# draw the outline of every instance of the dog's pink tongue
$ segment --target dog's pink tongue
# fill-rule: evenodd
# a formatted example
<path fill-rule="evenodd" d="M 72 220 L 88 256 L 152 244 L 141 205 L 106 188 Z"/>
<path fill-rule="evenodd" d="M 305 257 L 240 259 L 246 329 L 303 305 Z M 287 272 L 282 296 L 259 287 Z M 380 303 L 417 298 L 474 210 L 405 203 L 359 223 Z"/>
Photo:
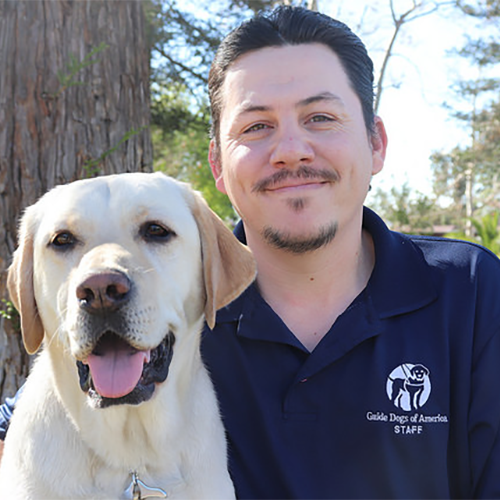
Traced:
<path fill-rule="evenodd" d="M 141 377 L 144 364 L 150 361 L 150 351 L 138 351 L 119 339 L 118 341 L 100 343 L 98 349 L 87 358 L 86 362 L 89 366 L 95 390 L 103 397 L 112 398 L 117 398 L 122 397 L 130 393 L 137 385 Z"/>

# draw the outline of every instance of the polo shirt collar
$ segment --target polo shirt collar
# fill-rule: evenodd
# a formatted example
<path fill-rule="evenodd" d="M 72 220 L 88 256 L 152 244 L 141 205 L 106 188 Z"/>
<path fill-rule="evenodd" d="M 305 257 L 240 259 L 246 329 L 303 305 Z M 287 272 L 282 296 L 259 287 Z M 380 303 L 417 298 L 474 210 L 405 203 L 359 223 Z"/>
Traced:
<path fill-rule="evenodd" d="M 371 210 L 365 207 L 363 214 L 363 226 L 372 236 L 375 249 L 375 266 L 367 286 L 360 296 L 369 295 L 373 315 L 379 319 L 383 319 L 417 310 L 433 302 L 437 297 L 437 292 L 430 269 L 427 264 L 421 251 L 409 237 L 396 232 L 390 231 L 382 219 Z M 218 312 L 217 317 L 217 322 L 225 322 L 239 320 L 243 313 L 246 315 L 254 310 L 256 301 L 262 300 L 254 283 L 238 298 L 232 303 Z M 233 232 L 241 242 L 247 244 L 243 225 L 240 220 Z M 260 338 L 261 329 L 252 329 L 252 338 Z M 250 334 L 245 330 L 245 337 Z M 268 306 L 269 312 L 273 310 Z M 267 335 L 261 339 L 266 340 Z"/>
<path fill-rule="evenodd" d="M 372 236 L 374 242 L 376 263 L 367 287 L 380 318 L 386 318 L 417 310 L 433 302 L 437 297 L 437 291 L 430 268 L 425 260 L 422 252 L 409 236 L 389 230 L 381 218 L 365 206 L 363 217 L 363 226 Z"/>

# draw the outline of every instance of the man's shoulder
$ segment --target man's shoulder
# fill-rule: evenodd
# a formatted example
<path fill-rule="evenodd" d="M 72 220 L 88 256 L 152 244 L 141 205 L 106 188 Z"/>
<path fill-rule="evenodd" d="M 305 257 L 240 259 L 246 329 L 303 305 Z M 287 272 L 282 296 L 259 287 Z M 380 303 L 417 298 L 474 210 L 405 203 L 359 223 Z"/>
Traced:
<path fill-rule="evenodd" d="M 404 235 L 418 248 L 419 248 L 428 264 L 441 266 L 477 268 L 478 266 L 493 269 L 497 269 L 500 273 L 500 259 L 492 252 L 488 249 L 476 243 L 468 241 L 448 238 L 418 235 Z"/>
<path fill-rule="evenodd" d="M 375 245 L 376 259 L 381 273 L 386 277 L 388 273 L 397 276 L 401 275 L 414 282 L 422 281 L 429 270 L 436 278 L 438 273 L 442 278 L 455 276 L 459 279 L 463 279 L 467 276 L 473 277 L 479 275 L 495 277 L 500 287 L 500 260 L 493 252 L 478 244 L 467 241 L 434 236 L 410 235 L 390 230 L 379 216 L 369 209 L 365 208 L 364 217 L 364 226 L 373 237 Z"/>
<path fill-rule="evenodd" d="M 483 246 L 467 241 L 436 237 L 416 236 L 408 237 L 421 254 L 424 261 L 430 272 L 431 279 L 442 292 L 447 289 L 448 296 L 455 296 L 457 303 L 462 301 L 466 296 L 468 300 L 479 301 L 482 305 L 482 309 L 488 309 L 498 317 L 500 313 L 498 297 L 500 293 L 500 259 L 492 252 Z"/>

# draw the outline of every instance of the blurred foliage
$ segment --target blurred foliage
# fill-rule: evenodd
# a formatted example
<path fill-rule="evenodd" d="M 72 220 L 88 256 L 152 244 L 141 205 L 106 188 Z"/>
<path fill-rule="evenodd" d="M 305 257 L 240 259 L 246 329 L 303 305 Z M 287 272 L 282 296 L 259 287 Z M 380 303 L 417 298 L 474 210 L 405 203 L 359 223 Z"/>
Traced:
<path fill-rule="evenodd" d="M 484 19 L 489 19 L 500 18 L 500 0 L 477 0 L 473 3 L 467 0 L 457 0 L 457 5 L 465 14 Z"/>
<path fill-rule="evenodd" d="M 188 90 L 181 84 L 176 82 L 167 88 L 157 89 L 152 98 L 151 112 L 152 120 L 152 139 L 154 151 L 154 170 L 162 171 L 169 175 L 191 184 L 193 188 L 201 192 L 213 210 L 229 223 L 233 223 L 235 219 L 235 213 L 227 196 L 219 192 L 216 188 L 208 162 L 209 134 L 209 112 L 206 104 L 197 109 L 192 108 Z"/>
<path fill-rule="evenodd" d="M 476 237 L 469 237 L 463 232 L 451 232 L 446 234 L 445 236 L 451 238 L 469 241 L 479 244 L 487 248 L 499 257 L 500 255 L 500 233 L 498 224 L 500 212 L 496 211 L 482 217 L 480 220 L 476 219 L 472 219 L 472 223 L 476 231 Z"/>
<path fill-rule="evenodd" d="M 500 212 L 496 211 L 492 213 L 483 216 L 481 220 L 473 219 L 471 220 L 476 230 L 477 238 L 480 243 L 491 250 L 494 254 L 500 255 L 500 232 L 498 227 L 499 213 Z"/>
<path fill-rule="evenodd" d="M 467 37 L 465 45 L 454 52 L 468 61 L 472 69 L 469 73 L 476 77 L 457 81 L 450 87 L 455 97 L 453 107 L 448 106 L 451 117 L 462 123 L 469 136 L 469 140 L 456 146 L 449 151 L 439 151 L 434 153 L 431 158 L 434 180 L 434 193 L 439 197 L 446 197 L 451 203 L 451 207 L 461 218 L 458 224 L 459 228 L 467 227 L 470 220 L 469 237 L 474 233 L 478 235 L 481 224 L 477 219 L 482 215 L 487 218 L 491 209 L 500 209 L 500 78 L 491 76 L 491 68 L 500 64 L 500 0 L 479 0 L 473 3 L 458 0 L 457 4 L 463 12 L 489 28 L 481 38 Z"/>
<path fill-rule="evenodd" d="M 411 234 L 433 234 L 438 226 L 455 226 L 458 220 L 455 213 L 436 202 L 436 198 L 419 193 L 414 192 L 406 182 L 400 188 L 396 187 L 392 187 L 389 191 L 378 189 L 370 196 L 369 206 L 382 216 L 389 224 L 393 230 Z"/>

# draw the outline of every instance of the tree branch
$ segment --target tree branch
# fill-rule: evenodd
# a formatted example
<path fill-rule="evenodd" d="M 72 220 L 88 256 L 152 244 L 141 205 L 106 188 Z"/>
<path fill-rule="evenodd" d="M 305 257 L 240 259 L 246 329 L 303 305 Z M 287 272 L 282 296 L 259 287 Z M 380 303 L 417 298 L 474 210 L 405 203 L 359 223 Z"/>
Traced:
<path fill-rule="evenodd" d="M 413 6 L 398 17 L 394 8 L 394 0 L 390 0 L 390 6 L 391 14 L 394 25 L 394 31 L 385 54 L 376 87 L 376 91 L 374 107 L 374 110 L 377 115 L 380 105 L 381 97 L 383 89 L 383 83 L 389 61 L 393 54 L 393 49 L 400 31 L 403 25 L 420 18 L 431 14 L 435 12 L 440 8 L 447 5 L 453 5 L 456 3 L 452 0 L 441 2 L 434 2 L 432 7 L 428 10 L 419 13 L 417 12 L 420 8 L 425 7 L 425 0 L 417 2 L 416 0 L 413 1 Z"/>
<path fill-rule="evenodd" d="M 166 52 L 162 48 L 155 44 L 154 48 L 161 56 L 165 58 L 174 65 L 179 67 L 182 70 L 188 72 L 192 76 L 200 80 L 205 86 L 208 82 L 208 79 L 202 75 L 194 71 L 180 62 L 175 60 Z"/>

